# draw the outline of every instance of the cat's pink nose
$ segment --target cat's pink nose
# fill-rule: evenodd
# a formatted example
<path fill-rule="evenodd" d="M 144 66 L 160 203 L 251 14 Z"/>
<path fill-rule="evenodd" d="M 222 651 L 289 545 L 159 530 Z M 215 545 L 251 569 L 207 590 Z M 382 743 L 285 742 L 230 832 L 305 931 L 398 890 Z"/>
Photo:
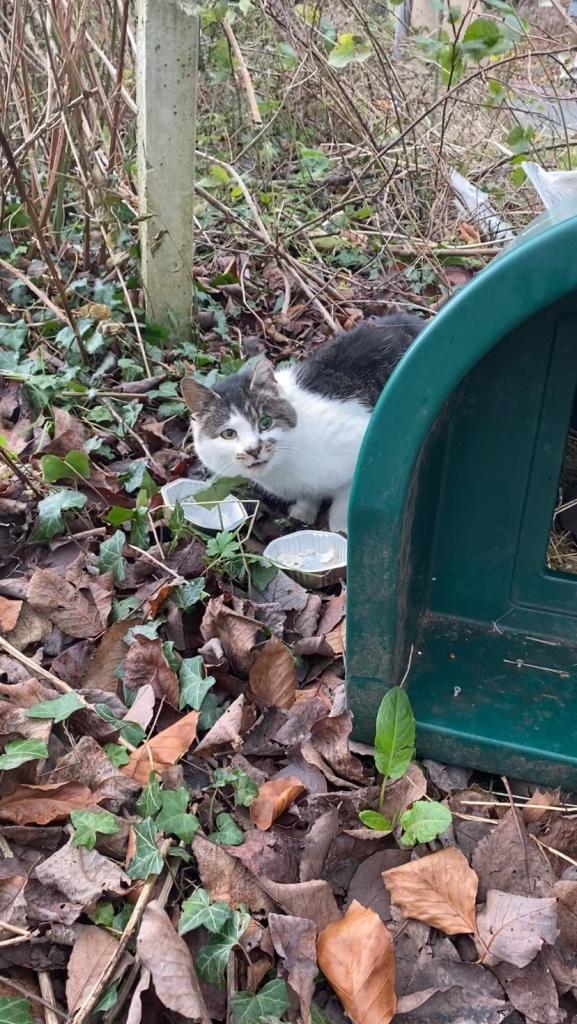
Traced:
<path fill-rule="evenodd" d="M 252 448 L 246 448 L 245 450 L 246 454 L 254 458 L 258 458 L 261 453 L 262 447 L 260 443 Z"/>

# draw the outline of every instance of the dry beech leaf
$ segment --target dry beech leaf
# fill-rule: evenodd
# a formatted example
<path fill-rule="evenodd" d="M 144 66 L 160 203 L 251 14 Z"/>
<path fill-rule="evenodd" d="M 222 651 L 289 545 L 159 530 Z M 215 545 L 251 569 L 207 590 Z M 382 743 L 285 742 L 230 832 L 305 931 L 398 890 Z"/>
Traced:
<path fill-rule="evenodd" d="M 151 685 L 158 700 L 166 699 L 175 709 L 179 707 L 180 692 L 178 678 L 175 671 L 169 665 L 163 652 L 162 641 L 158 638 L 152 639 L 142 635 L 136 635 L 125 656 L 123 681 L 132 689 L 138 689 L 146 685 Z"/>
<path fill-rule="evenodd" d="M 128 648 L 124 640 L 125 635 L 131 627 L 137 624 L 137 618 L 116 621 L 104 634 L 101 639 L 98 648 L 88 663 L 83 684 L 86 689 L 95 688 L 116 693 L 118 686 L 118 677 L 116 673 L 123 660 Z"/>
<path fill-rule="evenodd" d="M 354 900 L 344 917 L 323 930 L 317 939 L 317 958 L 320 969 L 338 996 L 345 1011 L 355 1024 L 389 1024 L 396 1011 L 394 950 L 391 935 L 376 913 Z"/>
<path fill-rule="evenodd" d="M 14 600 L 6 598 L 0 595 L 0 634 L 4 633 L 8 633 L 15 628 L 23 604 L 23 600 Z"/>
<path fill-rule="evenodd" d="M 122 773 L 138 782 L 142 786 L 146 785 L 151 771 L 162 772 L 173 765 L 190 747 L 196 736 L 198 717 L 198 712 L 192 711 L 181 718 L 171 726 L 159 733 L 132 753 L 129 763 L 121 769 Z"/>
<path fill-rule="evenodd" d="M 524 805 L 522 809 L 522 815 L 526 824 L 533 823 L 549 816 L 549 808 L 558 807 L 560 804 L 560 789 L 550 790 L 542 790 L 536 789 L 530 798 Z"/>
<path fill-rule="evenodd" d="M 214 844 L 198 833 L 194 837 L 192 848 L 203 887 L 207 890 L 214 901 L 223 900 L 235 908 L 244 905 L 253 913 L 266 912 L 274 909 L 273 899 L 268 896 L 253 875 L 243 864 L 220 846 Z"/>
<path fill-rule="evenodd" d="M 513 807 L 505 815 L 498 825 L 476 845 L 472 857 L 472 866 L 479 878 L 479 900 L 483 901 L 490 890 L 495 890 L 533 897 L 547 896 L 556 879 L 552 866 L 544 851 L 530 840 L 520 811 Z M 548 844 L 558 848 L 548 838 Z"/>
<path fill-rule="evenodd" d="M 0 801 L 0 819 L 22 825 L 31 824 L 43 825 L 55 821 L 67 819 L 72 810 L 83 809 L 95 803 L 95 796 L 87 787 L 75 782 L 60 783 L 40 785 L 18 785 L 9 796 Z"/>
<path fill-rule="evenodd" d="M 150 987 L 151 979 L 151 975 L 147 968 L 142 968 L 139 981 L 132 995 L 125 1024 L 141 1024 L 143 1008 L 141 998 L 142 994 Z"/>
<path fill-rule="evenodd" d="M 51 453 L 62 457 L 74 450 L 82 450 L 86 439 L 86 431 L 82 423 L 66 410 L 61 408 L 55 407 L 53 411 L 54 421 L 54 430 L 53 437 L 38 450 L 43 453 Z"/>
<path fill-rule="evenodd" d="M 29 870 L 27 866 L 13 857 L 7 857 L 0 861 L 0 919 L 2 923 L 13 927 L 26 929 L 28 924 L 27 917 L 27 899 L 25 895 Z M 15 933 L 3 929 L 0 925 L 0 940 L 12 938 Z"/>
<path fill-rule="evenodd" d="M 288 648 L 276 637 L 272 637 L 263 647 L 250 669 L 249 676 L 250 689 L 262 705 L 288 709 L 294 704 L 296 689 L 296 670 L 293 657 Z"/>
<path fill-rule="evenodd" d="M 221 747 L 231 748 L 236 751 L 242 746 L 241 728 L 245 701 L 244 695 L 242 693 L 227 709 L 205 735 L 196 748 L 194 754 L 200 756 L 208 756 Z"/>
<path fill-rule="evenodd" d="M 157 996 L 164 1006 L 190 1020 L 206 1022 L 210 1024 L 210 1018 L 195 970 L 191 954 L 183 938 L 176 933 L 168 916 L 157 901 L 152 901 L 145 909 L 137 940 L 137 953 L 141 962 L 150 972 Z"/>
<path fill-rule="evenodd" d="M 388 870 L 383 873 L 383 879 L 391 895 L 392 902 L 400 908 L 405 917 L 417 919 L 450 935 L 475 932 L 475 903 L 478 885 L 478 880 L 463 854 L 454 846 L 439 852 Z"/>
<path fill-rule="evenodd" d="M 558 933 L 556 900 L 552 898 L 534 898 L 492 890 L 487 895 L 486 905 L 477 915 L 477 929 L 475 940 L 481 962 L 487 966 L 492 966 L 502 961 L 521 967 L 528 965 L 545 943 L 554 944 Z"/>
<path fill-rule="evenodd" d="M 148 728 L 154 712 L 155 697 L 154 688 L 149 684 L 139 688 L 137 695 L 133 703 L 127 712 L 123 717 L 123 721 L 128 721 L 139 724 L 145 730 Z"/>
<path fill-rule="evenodd" d="M 50 619 L 65 635 L 82 639 L 95 637 L 102 632 L 106 624 L 102 619 L 97 607 L 86 599 L 77 587 L 63 578 L 61 574 L 52 569 L 38 569 L 33 574 L 29 582 L 27 595 L 29 604 L 36 610 L 45 613 Z"/>
<path fill-rule="evenodd" d="M 73 1013 L 93 989 L 108 962 L 115 954 L 118 948 L 119 940 L 101 927 L 79 925 L 74 928 L 75 940 L 67 968 L 68 976 L 66 986 L 66 996 L 69 1013 Z M 122 972 L 128 961 L 125 954 L 119 962 L 115 978 Z"/>
<path fill-rule="evenodd" d="M 258 795 L 250 808 L 250 819 L 259 830 L 267 830 L 278 817 L 305 791 L 305 787 L 297 777 L 290 776 L 273 779 L 260 786 Z"/>

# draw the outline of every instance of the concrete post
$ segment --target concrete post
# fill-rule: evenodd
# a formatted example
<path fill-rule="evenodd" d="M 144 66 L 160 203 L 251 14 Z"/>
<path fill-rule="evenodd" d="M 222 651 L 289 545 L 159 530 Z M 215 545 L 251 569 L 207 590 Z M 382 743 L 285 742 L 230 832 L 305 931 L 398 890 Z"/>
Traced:
<path fill-rule="evenodd" d="M 168 327 L 180 338 L 190 338 L 192 327 L 193 222 L 195 131 L 199 36 L 199 21 L 191 0 L 138 0 L 137 122 L 139 203 L 141 220 L 142 276 L 148 316 Z"/>

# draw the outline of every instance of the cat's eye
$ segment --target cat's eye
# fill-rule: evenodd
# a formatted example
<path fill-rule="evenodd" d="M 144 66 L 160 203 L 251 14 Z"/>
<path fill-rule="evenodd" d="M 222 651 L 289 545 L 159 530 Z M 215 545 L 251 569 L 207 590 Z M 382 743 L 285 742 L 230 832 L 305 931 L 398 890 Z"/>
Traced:
<path fill-rule="evenodd" d="M 259 419 L 258 424 L 259 428 L 263 430 L 267 430 L 271 428 L 273 424 L 273 418 L 267 414 L 263 414 Z"/>
<path fill-rule="evenodd" d="M 220 435 L 223 439 L 230 440 L 237 438 L 237 431 L 231 428 L 226 428 L 228 429 L 223 430 Z"/>

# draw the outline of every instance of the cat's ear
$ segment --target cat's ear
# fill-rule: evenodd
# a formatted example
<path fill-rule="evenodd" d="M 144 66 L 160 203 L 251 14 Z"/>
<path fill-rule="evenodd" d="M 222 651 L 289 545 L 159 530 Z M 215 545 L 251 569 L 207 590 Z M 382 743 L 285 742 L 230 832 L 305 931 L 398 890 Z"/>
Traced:
<path fill-rule="evenodd" d="M 251 381 L 251 388 L 276 387 L 276 383 L 273 364 L 263 357 L 256 365 L 253 371 Z"/>
<path fill-rule="evenodd" d="M 181 392 L 185 402 L 191 413 L 194 416 L 202 415 L 207 412 L 210 407 L 221 401 L 220 397 L 212 390 L 191 377 L 185 377 L 181 382 Z"/>

